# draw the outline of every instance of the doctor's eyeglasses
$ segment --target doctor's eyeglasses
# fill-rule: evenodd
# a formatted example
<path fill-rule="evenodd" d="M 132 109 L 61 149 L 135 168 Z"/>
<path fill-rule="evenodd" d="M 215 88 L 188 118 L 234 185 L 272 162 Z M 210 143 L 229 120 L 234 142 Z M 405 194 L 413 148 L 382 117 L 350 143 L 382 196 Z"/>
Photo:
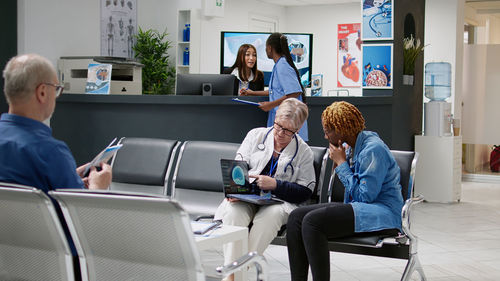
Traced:
<path fill-rule="evenodd" d="M 64 88 L 64 87 L 65 86 L 56 84 L 50 83 L 43 83 L 41 84 L 52 86 L 56 88 L 56 97 L 59 97 L 62 92 L 63 92 Z"/>
<path fill-rule="evenodd" d="M 296 132 L 289 129 L 285 128 L 279 124 L 275 122 L 274 121 L 274 126 L 273 126 L 277 133 L 283 132 L 285 135 L 289 136 L 293 136 Z"/>

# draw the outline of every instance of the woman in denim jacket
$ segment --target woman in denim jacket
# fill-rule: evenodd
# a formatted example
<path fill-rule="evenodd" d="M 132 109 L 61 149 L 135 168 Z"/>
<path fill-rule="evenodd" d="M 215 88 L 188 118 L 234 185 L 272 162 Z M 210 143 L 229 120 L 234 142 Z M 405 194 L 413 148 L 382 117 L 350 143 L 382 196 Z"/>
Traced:
<path fill-rule="evenodd" d="M 330 266 L 328 244 L 328 239 L 350 236 L 355 233 L 366 232 L 383 232 L 393 233 L 399 231 L 401 227 L 401 210 L 404 203 L 401 192 L 399 167 L 386 144 L 379 137 L 375 132 L 365 131 L 365 120 L 357 108 L 348 102 L 334 102 L 322 112 L 322 122 L 325 138 L 329 141 L 330 157 L 336 166 L 335 171 L 345 188 L 344 203 L 336 202 L 299 207 L 290 214 L 287 225 L 287 243 L 292 280 L 307 280 L 308 269 L 310 265 L 314 280 L 330 280 Z"/>

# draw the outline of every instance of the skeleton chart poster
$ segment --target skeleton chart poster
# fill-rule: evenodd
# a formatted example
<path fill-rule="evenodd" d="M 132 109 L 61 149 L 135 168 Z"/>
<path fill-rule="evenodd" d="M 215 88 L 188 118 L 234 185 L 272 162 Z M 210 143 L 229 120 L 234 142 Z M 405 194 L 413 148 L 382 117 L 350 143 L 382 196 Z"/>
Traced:
<path fill-rule="evenodd" d="M 337 36 L 338 40 L 337 73 L 337 87 L 361 87 L 361 70 L 360 70 L 362 58 L 360 32 L 360 23 L 353 23 L 351 24 L 338 24 L 338 31 Z"/>
<path fill-rule="evenodd" d="M 101 20 L 100 24 L 101 34 L 101 56 L 119 57 L 128 58 L 133 58 L 134 54 L 132 48 L 135 43 L 135 36 L 137 32 L 137 0 L 101 0 Z"/>

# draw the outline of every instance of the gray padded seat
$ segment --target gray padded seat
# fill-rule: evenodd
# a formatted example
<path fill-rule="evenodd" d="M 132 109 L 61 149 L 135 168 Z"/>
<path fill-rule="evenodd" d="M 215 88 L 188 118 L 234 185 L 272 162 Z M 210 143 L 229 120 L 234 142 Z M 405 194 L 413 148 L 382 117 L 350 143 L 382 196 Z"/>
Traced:
<path fill-rule="evenodd" d="M 213 216 L 217 208 L 224 198 L 223 187 L 220 165 L 220 159 L 234 159 L 240 143 L 233 143 L 209 141 L 186 141 L 181 148 L 174 173 L 172 185 L 172 197 L 179 202 L 183 207 L 192 217 L 205 216 Z"/>
<path fill-rule="evenodd" d="M 150 138 L 125 138 L 120 142 L 124 146 L 118 151 L 113 160 L 112 167 L 113 176 L 110 190 L 161 195 L 167 195 L 168 191 L 168 178 L 179 142 L 175 140 L 171 140 Z"/>
<path fill-rule="evenodd" d="M 72 257 L 68 243 L 54 206 L 49 197 L 42 191 L 35 188 L 5 183 L 0 183 L 0 280 L 75 280 Z"/>
<path fill-rule="evenodd" d="M 326 163 L 328 159 L 328 155 L 327 153 L 328 149 L 326 147 L 322 147 L 310 146 L 313 153 L 314 158 L 314 162 L 313 162 L 316 180 L 316 184 L 313 193 L 311 197 L 312 203 L 317 203 L 319 199 L 325 176 L 326 167 Z"/>
<path fill-rule="evenodd" d="M 153 196 L 133 194 L 122 194 L 108 191 L 80 190 L 67 190 L 50 191 L 49 194 L 58 201 L 64 211 L 64 215 L 74 240 L 80 259 L 83 280 L 135 280 L 148 281 L 167 280 L 206 281 L 205 273 L 187 214 L 178 203 L 163 196 Z M 267 265 L 264 258 L 254 253 L 249 253 L 241 258 L 236 266 L 232 264 L 217 271 L 207 272 L 220 279 L 234 271 L 256 263 L 259 271 L 258 277 L 265 279 Z M 38 280 L 56 280 L 42 278 Z"/>

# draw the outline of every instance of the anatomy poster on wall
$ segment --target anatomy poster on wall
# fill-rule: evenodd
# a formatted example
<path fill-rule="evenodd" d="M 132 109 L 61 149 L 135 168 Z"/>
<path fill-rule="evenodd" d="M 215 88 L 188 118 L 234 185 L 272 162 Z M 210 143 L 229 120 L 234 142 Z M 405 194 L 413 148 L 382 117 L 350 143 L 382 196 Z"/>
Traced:
<path fill-rule="evenodd" d="M 100 24 L 101 34 L 101 56 L 119 57 L 128 58 L 133 58 L 134 54 L 132 48 L 135 43 L 135 36 L 137 32 L 137 0 L 101 0 L 101 20 Z"/>
<path fill-rule="evenodd" d="M 361 73 L 360 69 L 361 65 L 361 49 L 360 28 L 360 23 L 353 23 L 351 24 L 338 24 L 338 39 L 337 80 L 337 87 L 361 87 Z"/>
<path fill-rule="evenodd" d="M 393 61 L 392 52 L 393 54 L 392 44 L 363 44 L 362 48 L 363 64 L 363 88 L 375 88 L 392 89 L 392 69 Z"/>
<path fill-rule="evenodd" d="M 362 28 L 361 37 L 363 41 L 368 40 L 393 40 L 393 5 L 392 0 L 361 0 L 362 10 Z"/>

